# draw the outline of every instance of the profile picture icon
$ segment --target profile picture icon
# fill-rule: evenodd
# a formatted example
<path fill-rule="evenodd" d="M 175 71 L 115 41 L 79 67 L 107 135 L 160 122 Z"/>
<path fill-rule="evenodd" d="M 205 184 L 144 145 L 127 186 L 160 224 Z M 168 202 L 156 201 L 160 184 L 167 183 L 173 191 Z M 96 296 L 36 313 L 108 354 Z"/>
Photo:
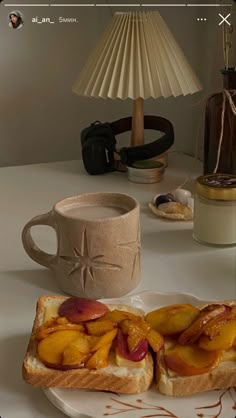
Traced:
<path fill-rule="evenodd" d="M 23 17 L 21 13 L 22 12 L 16 11 L 12 11 L 9 15 L 9 26 L 14 29 L 18 29 L 22 27 L 23 27 Z"/>

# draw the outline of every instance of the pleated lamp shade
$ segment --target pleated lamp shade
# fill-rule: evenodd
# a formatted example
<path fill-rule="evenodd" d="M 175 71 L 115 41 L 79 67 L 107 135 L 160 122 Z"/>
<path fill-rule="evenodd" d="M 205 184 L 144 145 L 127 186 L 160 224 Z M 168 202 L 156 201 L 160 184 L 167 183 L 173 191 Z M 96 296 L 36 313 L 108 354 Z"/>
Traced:
<path fill-rule="evenodd" d="M 178 44 L 158 11 L 142 12 L 131 12 L 115 13 L 111 21 L 100 40 L 97 46 L 93 51 L 73 87 L 73 91 L 81 96 L 100 98 L 123 99 L 131 98 L 139 101 L 139 112 L 142 105 L 140 99 L 155 98 L 193 94 L 201 89 L 201 85 L 198 79 Z"/>

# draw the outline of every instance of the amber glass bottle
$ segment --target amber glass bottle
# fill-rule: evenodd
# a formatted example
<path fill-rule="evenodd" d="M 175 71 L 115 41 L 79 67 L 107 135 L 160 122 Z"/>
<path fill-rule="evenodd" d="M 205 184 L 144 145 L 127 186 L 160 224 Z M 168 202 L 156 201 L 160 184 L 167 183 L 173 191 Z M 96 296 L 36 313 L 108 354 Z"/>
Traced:
<path fill-rule="evenodd" d="M 204 174 L 209 174 L 214 172 L 232 174 L 236 174 L 236 114 L 234 114 L 236 106 L 236 69 L 222 70 L 224 90 L 228 91 L 232 99 L 231 105 L 229 98 L 225 95 L 225 106 L 224 103 L 224 92 L 217 93 L 208 98 L 206 109 L 205 120 L 204 151 Z M 219 151 L 219 144 L 221 141 L 220 152 Z M 224 112 L 224 117 L 222 117 L 222 112 Z"/>

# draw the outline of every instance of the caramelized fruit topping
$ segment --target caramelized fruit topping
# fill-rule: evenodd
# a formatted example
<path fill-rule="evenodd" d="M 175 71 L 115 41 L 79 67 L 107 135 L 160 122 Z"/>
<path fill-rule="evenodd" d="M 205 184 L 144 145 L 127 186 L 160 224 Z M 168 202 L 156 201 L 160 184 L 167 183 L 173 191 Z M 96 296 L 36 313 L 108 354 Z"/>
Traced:
<path fill-rule="evenodd" d="M 69 322 L 76 323 L 83 322 L 91 320 L 102 317 L 108 310 L 107 306 L 100 302 L 95 300 L 77 297 L 72 297 L 67 299 L 60 305 L 59 310 L 59 315 L 67 318 Z"/>
<path fill-rule="evenodd" d="M 221 357 L 221 351 L 214 351 L 208 352 L 194 345 L 188 345 L 182 346 L 178 344 L 165 352 L 164 359 L 167 367 L 178 374 L 180 376 L 189 376 L 201 374 L 206 373 L 218 365 Z"/>
<path fill-rule="evenodd" d="M 189 327 L 195 319 L 199 316 L 200 312 L 197 308 L 191 305 L 187 304 L 178 304 L 174 305 L 170 305 L 153 311 L 149 313 L 145 317 L 145 319 L 153 328 L 164 336 L 173 335 L 177 334 L 183 331 Z"/>

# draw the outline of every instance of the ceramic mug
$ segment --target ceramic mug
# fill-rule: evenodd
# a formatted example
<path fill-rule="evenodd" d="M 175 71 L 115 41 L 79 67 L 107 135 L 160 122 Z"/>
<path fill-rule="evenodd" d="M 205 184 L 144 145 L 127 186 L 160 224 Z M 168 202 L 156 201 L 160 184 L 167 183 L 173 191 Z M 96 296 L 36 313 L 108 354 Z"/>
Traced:
<path fill-rule="evenodd" d="M 50 212 L 35 217 L 26 224 L 22 233 L 22 240 L 25 251 L 34 261 L 52 270 L 55 276 L 58 286 L 65 292 L 71 295 L 92 298 L 110 298 L 125 295 L 137 286 L 140 280 L 140 209 L 139 204 L 133 197 L 124 194 L 103 192 L 83 194 L 65 199 L 56 203 Z M 55 255 L 47 254 L 37 247 L 31 235 L 31 227 L 37 225 L 48 225 L 55 229 L 57 237 L 57 251 Z"/>

